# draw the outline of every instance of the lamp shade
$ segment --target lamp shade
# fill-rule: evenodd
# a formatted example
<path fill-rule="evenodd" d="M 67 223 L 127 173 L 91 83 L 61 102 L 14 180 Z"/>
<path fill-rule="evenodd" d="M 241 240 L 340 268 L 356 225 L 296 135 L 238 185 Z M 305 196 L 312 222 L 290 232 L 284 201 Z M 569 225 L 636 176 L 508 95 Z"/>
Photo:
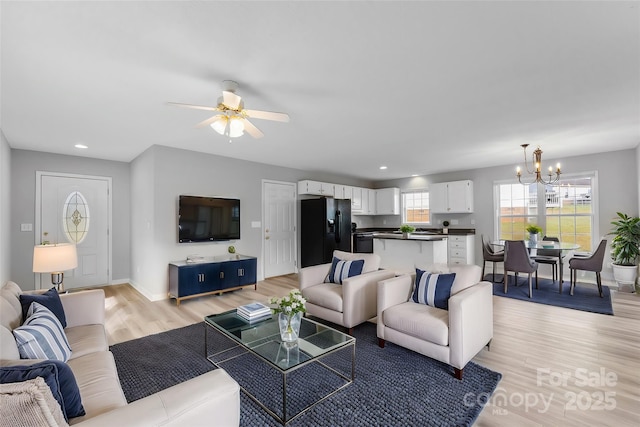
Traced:
<path fill-rule="evenodd" d="M 61 244 L 39 245 L 34 246 L 33 263 L 33 272 L 38 273 L 62 272 L 76 268 L 78 264 L 76 245 L 69 243 L 59 243 Z"/>

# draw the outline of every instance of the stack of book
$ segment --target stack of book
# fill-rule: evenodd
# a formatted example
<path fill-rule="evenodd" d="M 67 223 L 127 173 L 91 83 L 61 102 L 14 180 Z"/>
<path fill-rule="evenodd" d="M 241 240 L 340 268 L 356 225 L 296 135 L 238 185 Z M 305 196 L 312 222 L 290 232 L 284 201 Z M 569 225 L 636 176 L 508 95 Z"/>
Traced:
<path fill-rule="evenodd" d="M 244 319 L 250 322 L 253 322 L 270 318 L 271 316 L 271 309 L 267 306 L 261 303 L 256 302 L 250 304 L 244 305 L 237 308 L 237 314 Z"/>

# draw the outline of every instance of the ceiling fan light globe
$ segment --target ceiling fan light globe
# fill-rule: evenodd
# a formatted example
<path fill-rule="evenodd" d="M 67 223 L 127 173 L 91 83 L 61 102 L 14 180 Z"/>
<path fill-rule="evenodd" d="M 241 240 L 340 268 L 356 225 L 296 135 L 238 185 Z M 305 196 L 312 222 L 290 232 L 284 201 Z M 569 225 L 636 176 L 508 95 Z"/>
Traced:
<path fill-rule="evenodd" d="M 224 135 L 227 123 L 227 119 L 226 118 L 221 116 L 210 125 L 215 131 L 222 135 Z"/>
<path fill-rule="evenodd" d="M 243 135 L 244 133 L 244 125 L 242 121 L 235 119 L 231 119 L 229 125 L 229 136 L 232 137 L 238 137 Z"/>

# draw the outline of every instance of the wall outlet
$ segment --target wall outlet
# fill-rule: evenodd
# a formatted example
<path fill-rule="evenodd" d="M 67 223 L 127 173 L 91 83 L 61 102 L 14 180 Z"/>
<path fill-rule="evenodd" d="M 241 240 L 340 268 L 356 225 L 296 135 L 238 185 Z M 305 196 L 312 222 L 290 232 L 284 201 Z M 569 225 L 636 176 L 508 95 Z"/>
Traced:
<path fill-rule="evenodd" d="M 23 223 L 25 224 L 21 224 L 20 231 L 23 232 L 29 232 L 33 231 L 33 227 L 32 224 L 28 223 Z"/>
<path fill-rule="evenodd" d="M 475 219 L 471 219 L 471 225 L 475 225 L 476 221 L 475 223 Z"/>
<path fill-rule="evenodd" d="M 451 225 L 458 225 L 459 223 L 460 222 L 456 219 L 452 219 L 451 221 Z"/>
<path fill-rule="evenodd" d="M 387 221 L 385 220 L 383 220 L 383 225 L 386 225 Z"/>
<path fill-rule="evenodd" d="M 261 228 L 261 222 L 259 221 L 252 221 L 251 223 L 251 227 L 254 228 Z"/>

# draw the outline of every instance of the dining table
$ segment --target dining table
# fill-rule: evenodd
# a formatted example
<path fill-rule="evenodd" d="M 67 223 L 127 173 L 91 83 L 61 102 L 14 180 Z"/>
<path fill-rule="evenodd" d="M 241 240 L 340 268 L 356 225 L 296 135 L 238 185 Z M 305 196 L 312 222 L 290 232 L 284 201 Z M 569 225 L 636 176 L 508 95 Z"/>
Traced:
<path fill-rule="evenodd" d="M 535 250 L 541 249 L 558 251 L 559 273 L 559 293 L 562 293 L 563 281 L 563 252 L 579 249 L 581 245 L 571 242 L 562 242 L 538 240 L 534 242 L 530 240 L 523 240 L 530 253 Z M 505 240 L 492 241 L 491 244 L 497 247 L 505 247 Z"/>

